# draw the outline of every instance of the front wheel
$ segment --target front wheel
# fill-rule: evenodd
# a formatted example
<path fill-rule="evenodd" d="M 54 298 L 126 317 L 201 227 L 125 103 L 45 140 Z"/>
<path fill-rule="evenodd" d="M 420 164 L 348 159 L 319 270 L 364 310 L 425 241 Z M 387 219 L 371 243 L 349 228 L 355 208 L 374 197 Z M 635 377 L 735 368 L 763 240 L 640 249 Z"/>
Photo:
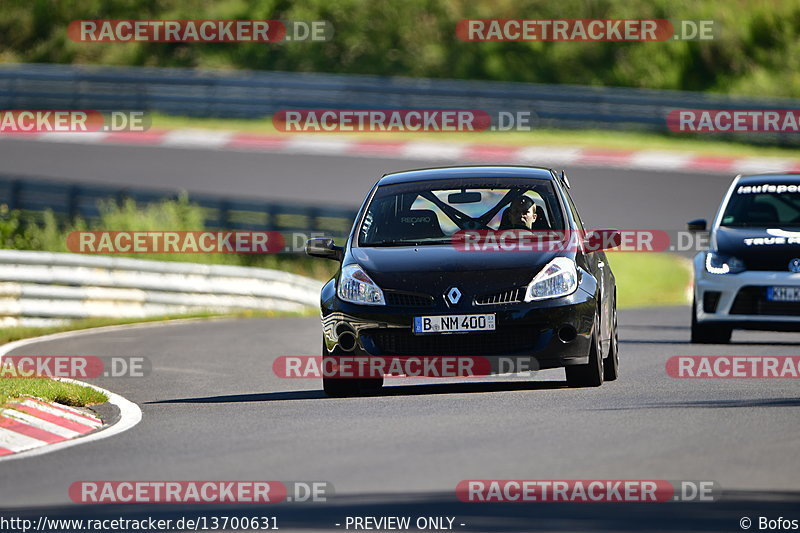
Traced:
<path fill-rule="evenodd" d="M 599 328 L 599 315 L 595 313 L 594 328 L 591 338 L 591 344 L 589 352 L 589 362 L 585 365 L 580 365 L 566 366 L 565 368 L 567 383 L 570 387 L 597 387 L 603 384 L 604 378 L 604 361 L 602 357 L 602 352 L 600 344 Z"/>
<path fill-rule="evenodd" d="M 341 378 L 323 377 L 323 389 L 327 396 L 337 398 L 370 395 L 379 393 L 383 385 L 383 378 Z"/>
<path fill-rule="evenodd" d="M 617 379 L 619 370 L 618 339 L 617 313 L 616 306 L 616 297 L 613 302 L 612 313 L 612 326 L 611 337 L 609 343 L 609 351 L 608 355 L 605 359 L 603 364 L 604 370 L 604 381 L 613 381 Z"/>
<path fill-rule="evenodd" d="M 696 299 L 693 298 L 692 306 L 691 331 L 691 343 L 708 344 L 726 344 L 730 342 L 732 334 L 732 328 L 723 324 L 702 324 L 697 321 L 696 314 Z"/>
<path fill-rule="evenodd" d="M 358 396 L 360 391 L 358 379 L 351 379 L 337 378 L 323 377 L 323 389 L 327 396 L 337 398 L 356 396 Z"/>
<path fill-rule="evenodd" d="M 323 389 L 327 396 L 336 398 L 349 397 L 373 394 L 377 394 L 383 386 L 383 378 L 343 378 L 334 376 L 330 377 L 323 376 Z M 323 338 L 322 354 L 323 360 L 327 357 L 333 357 L 344 354 L 338 352 L 339 348 L 334 348 L 333 352 L 328 352 Z"/>

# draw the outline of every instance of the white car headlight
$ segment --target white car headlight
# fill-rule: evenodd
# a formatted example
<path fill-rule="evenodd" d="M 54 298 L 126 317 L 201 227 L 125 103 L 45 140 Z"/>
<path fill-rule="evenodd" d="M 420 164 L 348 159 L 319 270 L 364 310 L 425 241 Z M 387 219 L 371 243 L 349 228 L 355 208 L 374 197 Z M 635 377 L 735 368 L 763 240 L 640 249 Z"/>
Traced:
<path fill-rule="evenodd" d="M 339 298 L 347 302 L 368 305 L 385 305 L 385 299 L 382 291 L 356 263 L 343 267 L 338 285 L 337 292 Z"/>
<path fill-rule="evenodd" d="M 741 272 L 745 270 L 744 262 L 736 257 L 724 255 L 713 252 L 707 252 L 706 256 L 705 265 L 706 271 L 712 274 L 733 274 Z"/>
<path fill-rule="evenodd" d="M 525 297 L 526 302 L 562 297 L 571 294 L 576 291 L 578 285 L 577 278 L 577 269 L 574 261 L 566 257 L 556 257 L 545 266 L 533 279 L 528 286 Z"/>

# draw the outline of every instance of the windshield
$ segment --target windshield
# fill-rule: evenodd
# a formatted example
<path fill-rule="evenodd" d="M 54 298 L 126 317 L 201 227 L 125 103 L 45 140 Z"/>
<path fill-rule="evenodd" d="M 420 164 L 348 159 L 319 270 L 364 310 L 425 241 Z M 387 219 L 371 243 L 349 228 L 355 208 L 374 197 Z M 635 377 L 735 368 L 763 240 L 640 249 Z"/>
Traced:
<path fill-rule="evenodd" d="M 516 217 L 519 210 L 511 209 L 512 204 L 521 206 L 528 212 L 527 219 L 531 230 L 564 230 L 563 215 L 552 184 L 549 180 L 529 179 L 479 179 L 459 179 L 418 182 L 381 186 L 375 193 L 359 230 L 359 246 L 375 246 L 445 244 L 450 243 L 453 235 L 460 230 L 499 230 L 524 228 Z"/>
<path fill-rule="evenodd" d="M 723 214 L 721 225 L 725 226 L 746 227 L 789 226 L 800 226 L 800 184 L 779 184 L 763 183 L 753 185 L 739 186 L 732 194 Z"/>

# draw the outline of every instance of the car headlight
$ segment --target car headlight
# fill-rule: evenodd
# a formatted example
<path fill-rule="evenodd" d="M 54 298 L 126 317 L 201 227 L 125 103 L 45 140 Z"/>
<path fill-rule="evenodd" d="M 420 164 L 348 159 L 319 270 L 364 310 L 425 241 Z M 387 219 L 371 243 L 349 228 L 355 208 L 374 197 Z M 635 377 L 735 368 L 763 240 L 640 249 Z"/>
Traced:
<path fill-rule="evenodd" d="M 385 305 L 385 299 L 382 291 L 356 263 L 343 267 L 340 278 L 337 290 L 338 297 L 346 302 L 369 305 Z"/>
<path fill-rule="evenodd" d="M 741 272 L 745 270 L 745 266 L 743 261 L 735 257 L 716 253 L 714 252 L 707 252 L 705 262 L 706 271 L 712 274 L 733 274 Z"/>
<path fill-rule="evenodd" d="M 530 283 L 527 288 L 525 299 L 526 302 L 562 297 L 571 294 L 576 290 L 578 285 L 577 278 L 577 269 L 574 261 L 566 257 L 556 257 L 545 266 L 533 279 Z"/>

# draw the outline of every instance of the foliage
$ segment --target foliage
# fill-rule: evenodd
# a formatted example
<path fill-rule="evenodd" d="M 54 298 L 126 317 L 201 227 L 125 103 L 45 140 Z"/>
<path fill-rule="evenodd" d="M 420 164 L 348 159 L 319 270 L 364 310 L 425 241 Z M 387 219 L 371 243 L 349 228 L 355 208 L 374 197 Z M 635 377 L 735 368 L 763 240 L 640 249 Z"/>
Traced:
<path fill-rule="evenodd" d="M 793 0 L 597 0 L 554 2 L 540 0 L 268 0 L 5 0 L 0 25 L 0 60 L 7 62 L 38 62 L 356 73 L 421 77 L 471 79 L 709 91 L 742 95 L 800 97 L 800 3 Z M 67 38 L 66 25 L 75 19 L 251 19 L 328 20 L 334 25 L 335 35 L 329 42 L 247 43 L 76 43 Z M 455 37 L 455 24 L 463 18 L 628 18 L 713 19 L 719 29 L 719 37 L 712 42 L 463 42 Z"/>

